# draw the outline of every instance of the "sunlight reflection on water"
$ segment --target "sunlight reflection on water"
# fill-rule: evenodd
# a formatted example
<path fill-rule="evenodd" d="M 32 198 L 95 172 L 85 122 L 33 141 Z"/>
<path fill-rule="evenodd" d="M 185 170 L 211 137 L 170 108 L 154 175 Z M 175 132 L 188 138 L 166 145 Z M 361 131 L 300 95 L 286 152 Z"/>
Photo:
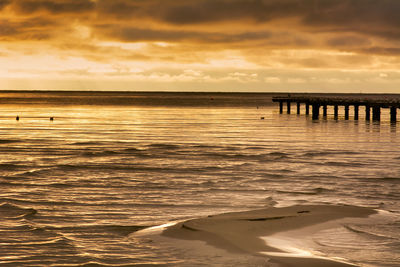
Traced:
<path fill-rule="evenodd" d="M 394 126 L 384 120 L 380 124 L 340 119 L 336 121 L 328 116 L 327 120 L 313 121 L 305 116 L 279 114 L 277 107 L 190 107 L 94 105 L 90 106 L 5 105 L 1 107 L 0 128 L 0 205 L 11 204 L 12 208 L 24 214 L 24 209 L 35 209 L 37 213 L 20 220 L 4 222 L 0 232 L 6 233 L 14 243 L 0 251 L 0 260 L 16 263 L 26 257 L 27 248 L 15 241 L 22 235 L 29 233 L 28 244 L 50 241 L 49 245 L 42 245 L 41 254 L 50 255 L 42 260 L 53 263 L 76 262 L 80 264 L 87 262 L 97 262 L 101 264 L 130 263 L 154 263 L 159 248 L 153 247 L 149 252 L 147 244 L 135 247 L 127 241 L 121 242 L 128 234 L 144 226 L 152 226 L 218 213 L 260 208 L 272 205 L 283 206 L 306 203 L 339 203 L 383 208 L 398 215 L 399 209 L 399 126 Z M 35 228 L 8 232 L 19 224 Z M 169 264 L 168 250 L 162 252 L 163 258 L 157 261 Z M 30 246 L 28 257 L 36 257 L 40 253 Z M 57 247 L 61 249 L 58 255 L 53 253 Z M 387 249 L 386 258 L 394 253 Z M 344 252 L 339 249 L 335 253 L 340 256 Z M 14 120 L 18 114 L 21 121 Z M 103 228 L 110 225 L 117 228 Z"/>

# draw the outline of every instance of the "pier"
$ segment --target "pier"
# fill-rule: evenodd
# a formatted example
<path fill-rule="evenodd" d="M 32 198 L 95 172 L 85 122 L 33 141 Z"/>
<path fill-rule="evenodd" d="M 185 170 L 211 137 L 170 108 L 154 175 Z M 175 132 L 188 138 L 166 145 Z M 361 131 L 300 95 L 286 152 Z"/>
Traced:
<path fill-rule="evenodd" d="M 305 105 L 305 114 L 310 115 L 310 108 L 311 106 L 312 117 L 313 121 L 319 119 L 322 106 L 322 116 L 327 118 L 328 112 L 328 108 L 329 106 L 333 107 L 334 114 L 333 115 L 336 120 L 339 116 L 339 110 L 340 108 L 344 110 L 344 119 L 349 121 L 350 113 L 350 108 L 354 108 L 354 120 L 359 120 L 359 107 L 364 107 L 365 113 L 365 120 L 371 120 L 371 110 L 372 112 L 372 121 L 381 121 L 381 109 L 390 109 L 390 121 L 394 123 L 397 121 L 397 111 L 400 107 L 400 99 L 357 99 L 345 98 L 323 97 L 303 97 L 297 96 L 293 97 L 287 96 L 289 97 L 274 97 L 272 102 L 279 102 L 279 110 L 282 115 L 284 107 L 285 105 L 287 114 L 291 114 L 291 105 L 296 103 L 296 113 L 301 114 L 301 105 Z"/>

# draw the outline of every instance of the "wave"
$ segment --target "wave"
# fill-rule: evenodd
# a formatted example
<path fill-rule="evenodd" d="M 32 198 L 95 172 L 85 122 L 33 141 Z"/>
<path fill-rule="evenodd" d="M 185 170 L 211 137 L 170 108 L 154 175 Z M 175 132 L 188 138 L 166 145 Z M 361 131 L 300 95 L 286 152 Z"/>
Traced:
<path fill-rule="evenodd" d="M 54 168 L 43 167 L 43 168 L 36 169 L 32 169 L 19 174 L 18 175 L 18 176 L 27 177 L 39 177 L 48 175 L 48 174 L 54 170 Z"/>
<path fill-rule="evenodd" d="M 321 187 L 316 187 L 318 188 L 311 188 L 307 190 L 301 191 L 294 191 L 278 190 L 275 192 L 287 194 L 304 195 L 317 195 L 326 193 L 335 191 L 333 190 Z"/>
<path fill-rule="evenodd" d="M 21 142 L 21 140 L 11 139 L 0 139 L 0 144 L 5 144 L 16 143 Z"/>
<path fill-rule="evenodd" d="M 287 158 L 289 157 L 289 154 L 281 152 L 274 152 L 258 154 L 240 153 L 235 153 L 223 151 L 220 152 L 218 151 L 214 152 L 196 152 L 196 156 L 204 156 L 212 158 L 231 159 L 241 160 L 245 160 L 262 161 L 260 162 L 269 161 L 275 161 Z"/>
<path fill-rule="evenodd" d="M 305 157 L 309 158 L 316 157 L 334 155 L 357 155 L 361 154 L 361 153 L 353 151 L 314 151 L 310 152 L 307 152 L 302 154 L 301 157 Z"/>
<path fill-rule="evenodd" d="M 124 164 L 117 164 L 110 162 L 109 163 L 80 165 L 78 164 L 64 164 L 56 166 L 57 169 L 63 171 L 87 170 L 90 171 L 110 170 L 127 171 L 135 171 L 139 172 L 141 171 L 148 172 L 171 173 L 202 173 L 217 170 L 222 170 L 226 168 L 217 166 L 207 167 L 201 167 L 193 166 L 195 167 L 176 166 L 148 166 L 144 165 Z"/>
<path fill-rule="evenodd" d="M 18 208 L 17 204 L 20 205 L 37 205 L 44 206 L 50 208 L 58 206 L 64 207 L 68 208 L 77 207 L 84 209 L 86 207 L 110 207 L 115 208 L 117 212 L 125 213 L 124 212 L 125 209 L 129 204 L 117 201 L 111 201 L 106 198 L 100 198 L 88 203 L 79 202 L 75 201 L 35 201 L 19 199 L 6 199 L 4 198 L 0 200 L 6 200 L 10 203 L 16 203 L 11 205 Z M 155 200 L 152 202 L 138 202 L 134 204 L 136 208 L 137 207 L 152 208 L 156 209 L 163 208 L 198 208 L 200 207 L 205 208 L 214 208 L 220 205 L 211 204 L 200 204 L 184 203 L 180 202 L 172 203 L 163 203 L 163 199 L 161 197 L 159 200 Z M 11 217 L 13 211 L 8 211 L 9 218 L 22 218 L 23 215 L 34 215 L 38 212 L 32 208 L 21 209 L 23 210 L 16 211 L 17 215 L 15 217 Z M 150 191 L 153 190 L 176 190 L 168 186 L 153 186 L 143 185 L 137 188 L 141 189 L 144 188 Z M 192 193 L 201 192 L 200 188 L 198 191 L 193 190 Z M 0 207 L 0 220 L 3 213 Z M 5 216 L 7 213 L 5 210 L 4 212 Z M 223 204 L 220 206 L 223 207 Z"/>
<path fill-rule="evenodd" d="M 153 143 L 155 144 L 151 144 L 147 146 L 147 148 L 152 149 L 169 150 L 175 150 L 180 148 L 183 146 L 173 144 L 159 143 Z"/>
<path fill-rule="evenodd" d="M 178 154 L 179 150 L 178 148 L 172 148 L 172 146 L 165 145 L 165 146 L 146 147 L 142 149 L 136 148 L 128 148 L 117 150 L 92 151 L 84 151 L 80 152 L 80 156 L 85 157 L 99 157 L 120 156 L 126 156 L 145 157 L 149 157 L 154 158 L 160 155 L 169 155 Z M 190 152 L 186 151 L 185 150 L 185 154 Z"/>
<path fill-rule="evenodd" d="M 22 183 L 14 182 L 14 179 L 13 179 L 9 182 L 1 181 L 0 184 L 0 186 L 9 187 L 25 187 L 28 185 L 24 183 Z"/>
<path fill-rule="evenodd" d="M 116 151 L 108 150 L 104 150 L 106 151 L 86 151 L 81 153 L 81 156 L 88 157 L 97 157 L 110 156 L 116 155 L 120 154 Z"/>
<path fill-rule="evenodd" d="M 101 225 L 95 224 L 97 225 L 81 226 L 58 227 L 54 227 L 48 226 L 43 229 L 48 230 L 59 232 L 72 232 L 75 234 L 80 234 L 84 233 L 88 234 L 93 233 L 111 233 L 126 236 L 132 233 L 140 230 L 146 228 L 154 226 L 152 225 L 145 226 L 141 225 Z"/>
<path fill-rule="evenodd" d="M 357 178 L 357 180 L 366 181 L 372 181 L 376 180 L 378 183 L 378 181 L 383 182 L 394 183 L 398 183 L 400 181 L 400 177 L 363 177 L 361 178 Z"/>
<path fill-rule="evenodd" d="M 190 147 L 193 148 L 209 149 L 214 149 L 217 147 L 215 146 L 210 145 L 198 144 L 191 144 Z"/>
<path fill-rule="evenodd" d="M 88 262 L 83 264 L 75 265 L 78 267 L 104 267 L 119 266 L 124 267 L 124 265 L 120 265 L 108 264 L 100 263 L 96 261 L 91 260 L 91 261 Z M 128 266 L 133 266 L 131 265 L 125 265 Z M 71 266 L 73 266 L 72 264 Z"/>
<path fill-rule="evenodd" d="M 399 223 L 395 224 L 373 225 L 350 225 L 346 224 L 342 226 L 346 228 L 346 229 L 352 232 L 359 234 L 367 235 L 368 236 L 373 237 L 376 239 L 383 239 L 388 240 L 386 239 L 398 241 L 399 239 L 398 232 L 397 230 L 399 226 Z M 395 232 L 396 232 L 397 236 L 391 234 Z"/>
<path fill-rule="evenodd" d="M 128 156 L 132 156 L 142 158 L 159 158 L 176 156 L 179 157 L 192 157 L 199 158 L 204 157 L 209 158 L 228 159 L 254 161 L 259 161 L 263 162 L 268 161 L 275 161 L 287 158 L 291 156 L 291 154 L 278 151 L 274 151 L 265 153 L 259 153 L 266 149 L 260 146 L 250 146 L 248 147 L 239 145 L 227 146 L 213 146 L 198 144 L 179 144 L 159 143 L 142 145 L 135 147 L 120 147 L 116 149 L 110 149 L 109 144 L 105 144 L 100 142 L 77 142 L 72 144 L 75 145 L 84 146 L 82 148 L 71 152 L 81 156 L 90 158 L 95 157 Z"/>
<path fill-rule="evenodd" d="M 325 162 L 316 163 L 314 164 L 331 166 L 344 167 L 356 167 L 369 166 L 369 164 L 358 162 L 350 162 L 332 161 L 329 161 Z"/>
<path fill-rule="evenodd" d="M 250 150 L 264 150 L 267 148 L 264 146 L 248 146 L 243 149 Z"/>
<path fill-rule="evenodd" d="M 266 190 L 261 188 L 259 189 L 251 189 L 253 188 L 247 189 L 243 189 L 239 188 L 237 189 L 231 188 L 233 189 L 227 189 L 226 187 L 222 187 L 220 188 L 216 187 L 214 188 L 210 188 L 205 191 L 214 192 L 218 192 L 235 193 L 264 193 L 269 190 Z M 206 205 L 202 205 L 203 208 Z"/>
<path fill-rule="evenodd" d="M 7 202 L 0 204 L 0 214 L 2 218 L 13 219 L 28 218 L 35 215 L 38 211 L 32 208 L 23 208 L 16 205 L 11 204 Z"/>
<path fill-rule="evenodd" d="M 175 149 L 167 148 L 169 146 L 164 146 L 166 147 L 160 149 L 160 147 L 155 148 L 153 147 L 141 149 L 137 148 L 128 148 L 120 150 L 115 150 L 93 151 L 85 151 L 81 152 L 80 156 L 85 157 L 99 157 L 120 156 L 133 156 L 143 158 L 149 158 L 149 157 L 153 158 L 160 157 L 175 155 L 187 155 L 191 153 L 195 153 L 195 151 Z"/>
<path fill-rule="evenodd" d="M 132 153 L 143 152 L 144 150 L 136 148 L 127 148 L 121 151 L 124 153 Z"/>
<path fill-rule="evenodd" d="M 7 202 L 7 203 L 11 203 L 13 204 L 8 204 L 17 207 L 20 207 L 16 205 L 37 205 L 53 207 L 54 206 L 93 206 L 93 204 L 86 204 L 81 202 L 67 201 L 47 201 L 43 200 L 37 201 L 23 199 L 9 198 L 1 198 L 0 201 Z M 28 208 L 24 210 L 33 210 L 35 209 Z M 36 214 L 37 210 L 33 212 Z M 117 205 L 115 204 L 109 204 L 112 205 Z M 107 204 L 103 204 L 101 205 L 105 205 Z M 1 209 L 0 207 L 0 211 L 1 213 Z"/>
<path fill-rule="evenodd" d="M 17 164 L 7 163 L 1 163 L 0 166 L 0 170 L 2 170 L 11 171 L 20 169 L 22 166 Z"/>
<path fill-rule="evenodd" d="M 81 146 L 86 146 L 90 145 L 91 146 L 96 145 L 96 146 L 105 144 L 103 142 L 93 141 L 84 141 L 82 142 L 78 142 L 70 143 L 70 145 Z"/>
<path fill-rule="evenodd" d="M 72 240 L 62 236 L 57 236 L 49 239 L 41 240 L 33 240 L 29 241 L 23 240 L 14 240 L 10 242 L 5 245 L 3 243 L 3 245 L 8 247 L 9 248 L 13 246 L 16 247 L 16 246 L 20 246 L 22 244 L 24 246 L 31 246 L 36 249 L 40 246 L 42 246 L 46 247 L 50 245 L 67 245 L 72 246 Z"/>

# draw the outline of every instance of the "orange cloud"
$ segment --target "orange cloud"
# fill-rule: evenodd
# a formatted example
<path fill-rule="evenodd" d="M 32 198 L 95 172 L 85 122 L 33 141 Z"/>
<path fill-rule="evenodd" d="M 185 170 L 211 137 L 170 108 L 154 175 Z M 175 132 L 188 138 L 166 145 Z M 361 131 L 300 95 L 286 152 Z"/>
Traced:
<path fill-rule="evenodd" d="M 32 14 L 42 12 L 46 12 L 52 14 L 61 14 L 72 13 L 70 14 L 85 13 L 91 11 L 95 9 L 96 5 L 94 1 L 86 0 L 60 0 L 56 1 L 48 0 L 6 0 L 6 5 L 12 5 L 13 10 L 19 13 L 26 14 Z"/>
<path fill-rule="evenodd" d="M 47 56 L 53 60 L 57 70 L 56 77 L 68 77 L 72 74 L 81 77 L 91 77 L 100 70 L 110 70 L 104 72 L 107 77 L 123 76 L 142 81 L 154 79 L 173 81 L 230 82 L 272 84 L 282 84 L 289 81 L 295 85 L 319 81 L 287 74 L 284 70 L 313 71 L 317 79 L 324 71 L 333 70 L 358 71 L 379 69 L 393 74 L 400 66 L 399 54 L 400 24 L 400 1 L 394 0 L 175 0 L 0 0 L 0 58 L 4 66 L 15 66 L 6 73 L 14 72 L 17 77 L 32 74 L 36 77 L 52 70 L 45 69 L 38 74 L 34 69 L 21 68 L 22 72 L 12 63 L 33 60 L 40 61 Z M 203 74 L 207 78 L 193 77 L 185 73 L 188 69 Z M 335 77 L 323 80 L 328 82 L 349 80 Z M 267 73 L 278 69 L 283 77 L 276 73 Z M 138 68 L 149 73 L 137 73 Z M 74 67 L 73 62 L 85 65 Z M 114 69 L 117 64 L 123 71 Z M 377 81 L 382 81 L 378 74 Z M 241 76 L 233 73 L 247 74 Z M 395 76 L 391 74 L 386 80 Z"/>

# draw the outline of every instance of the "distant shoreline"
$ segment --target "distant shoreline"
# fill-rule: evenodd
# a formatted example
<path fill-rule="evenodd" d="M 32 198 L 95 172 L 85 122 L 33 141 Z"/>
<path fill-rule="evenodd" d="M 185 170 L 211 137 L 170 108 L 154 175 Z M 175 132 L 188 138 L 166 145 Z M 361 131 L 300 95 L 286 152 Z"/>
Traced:
<path fill-rule="evenodd" d="M 220 91 L 163 91 L 148 91 L 134 90 L 130 91 L 124 90 L 39 90 L 0 90 L 0 94 L 3 93 L 50 93 L 61 94 L 68 93 L 91 94 L 95 93 L 98 94 L 197 94 L 201 95 L 208 94 L 212 94 L 249 95 L 285 95 L 289 94 L 296 95 L 337 95 L 356 96 L 360 95 L 367 96 L 380 96 L 385 95 L 392 96 L 400 96 L 400 93 L 329 93 L 317 92 L 313 93 L 307 92 L 293 92 L 289 91 L 283 92 L 265 92 L 255 91 L 251 92 L 241 91 L 232 92 Z"/>
<path fill-rule="evenodd" d="M 346 94 L 326 93 L 306 93 L 256 92 L 156 92 L 134 91 L 47 91 L 36 90 L 12 91 L 9 90 L 5 91 L 0 91 L 0 104 L 5 105 L 37 105 L 48 106 L 77 105 L 132 106 L 156 106 L 161 107 L 165 106 L 186 107 L 242 107 L 255 108 L 276 105 L 272 101 L 272 97 L 286 96 L 331 97 L 351 98 L 394 99 L 400 100 L 400 94 L 358 94 L 350 93 Z"/>

